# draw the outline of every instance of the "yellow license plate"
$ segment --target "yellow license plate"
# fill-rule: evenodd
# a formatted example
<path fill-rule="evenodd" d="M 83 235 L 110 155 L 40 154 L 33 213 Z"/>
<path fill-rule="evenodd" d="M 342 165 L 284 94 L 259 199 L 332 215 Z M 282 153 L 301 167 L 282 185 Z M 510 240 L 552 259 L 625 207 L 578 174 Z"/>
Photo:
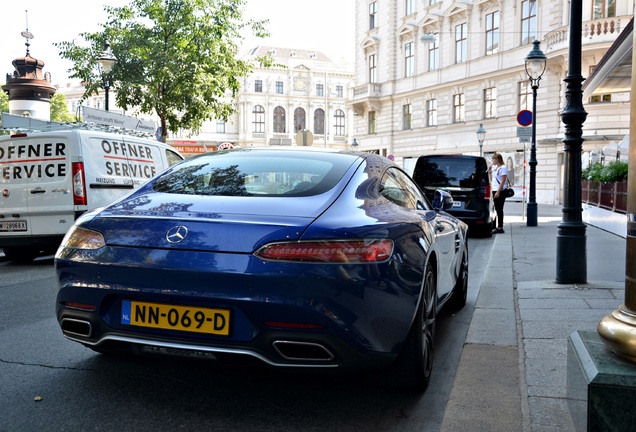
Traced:
<path fill-rule="evenodd" d="M 228 336 L 230 333 L 231 313 L 229 309 L 206 308 L 200 307 L 171 305 L 127 300 L 122 300 L 121 324 L 154 328 Z"/>

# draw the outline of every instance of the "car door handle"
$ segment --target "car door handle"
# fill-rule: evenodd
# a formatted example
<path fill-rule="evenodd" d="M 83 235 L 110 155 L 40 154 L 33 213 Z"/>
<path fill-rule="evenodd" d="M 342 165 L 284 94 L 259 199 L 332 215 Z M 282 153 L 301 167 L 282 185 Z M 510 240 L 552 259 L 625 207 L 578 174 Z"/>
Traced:
<path fill-rule="evenodd" d="M 47 191 L 38 187 L 39 188 L 34 189 L 29 192 L 32 194 L 37 194 L 44 193 Z"/>

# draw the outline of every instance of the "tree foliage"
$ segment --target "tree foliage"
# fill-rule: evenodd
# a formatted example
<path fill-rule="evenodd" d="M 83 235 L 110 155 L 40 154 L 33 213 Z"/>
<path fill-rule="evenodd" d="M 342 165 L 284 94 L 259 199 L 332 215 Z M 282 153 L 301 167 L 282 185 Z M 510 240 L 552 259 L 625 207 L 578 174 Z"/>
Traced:
<path fill-rule="evenodd" d="M 104 43 L 108 42 L 117 61 L 111 73 L 111 86 L 116 92 L 117 105 L 127 111 L 137 110 L 146 114 L 156 114 L 160 120 L 164 143 L 168 131 L 175 132 L 185 129 L 197 133 L 205 121 L 215 118 L 226 120 L 235 110 L 233 101 L 240 87 L 240 78 L 249 75 L 255 65 L 237 57 L 237 48 L 246 30 L 259 37 L 268 36 L 264 26 L 268 22 L 255 20 L 244 21 L 245 0 L 132 0 L 129 5 L 122 7 L 104 7 L 109 17 L 100 32 L 80 34 L 89 46 L 81 46 L 74 41 L 56 43 L 62 57 L 74 62 L 71 78 L 78 78 L 87 85 L 84 97 L 97 93 L 103 85 L 103 77 L 95 66 L 104 48 Z M 271 57 L 257 59 L 263 67 L 271 65 Z"/>
<path fill-rule="evenodd" d="M 605 183 L 612 183 L 622 181 L 628 178 L 628 163 L 617 160 L 616 161 L 612 161 L 606 164 L 600 162 L 596 162 L 585 168 L 582 172 L 582 178 L 596 182 Z"/>
<path fill-rule="evenodd" d="M 69 113 L 65 95 L 61 93 L 55 93 L 51 99 L 50 116 L 51 121 L 62 122 L 71 122 L 75 121 L 75 116 L 71 113 Z"/>

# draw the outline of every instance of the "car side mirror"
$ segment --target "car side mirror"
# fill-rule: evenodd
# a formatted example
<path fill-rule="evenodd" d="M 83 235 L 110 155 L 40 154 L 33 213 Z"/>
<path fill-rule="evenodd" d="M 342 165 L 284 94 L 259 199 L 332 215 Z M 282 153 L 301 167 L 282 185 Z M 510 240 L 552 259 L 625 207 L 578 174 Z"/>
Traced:
<path fill-rule="evenodd" d="M 434 196 L 432 204 L 434 209 L 438 210 L 445 210 L 450 209 L 453 205 L 453 199 L 451 195 L 447 192 L 442 190 L 436 190 Z"/>

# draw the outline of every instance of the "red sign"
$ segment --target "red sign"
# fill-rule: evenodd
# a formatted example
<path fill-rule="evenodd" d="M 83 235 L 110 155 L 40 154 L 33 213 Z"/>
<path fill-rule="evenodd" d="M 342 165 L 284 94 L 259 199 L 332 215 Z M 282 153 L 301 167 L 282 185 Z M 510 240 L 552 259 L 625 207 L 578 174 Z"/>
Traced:
<path fill-rule="evenodd" d="M 532 123 L 533 119 L 533 115 L 531 111 L 527 110 L 523 110 L 518 113 L 517 120 L 520 126 L 530 126 Z"/>

